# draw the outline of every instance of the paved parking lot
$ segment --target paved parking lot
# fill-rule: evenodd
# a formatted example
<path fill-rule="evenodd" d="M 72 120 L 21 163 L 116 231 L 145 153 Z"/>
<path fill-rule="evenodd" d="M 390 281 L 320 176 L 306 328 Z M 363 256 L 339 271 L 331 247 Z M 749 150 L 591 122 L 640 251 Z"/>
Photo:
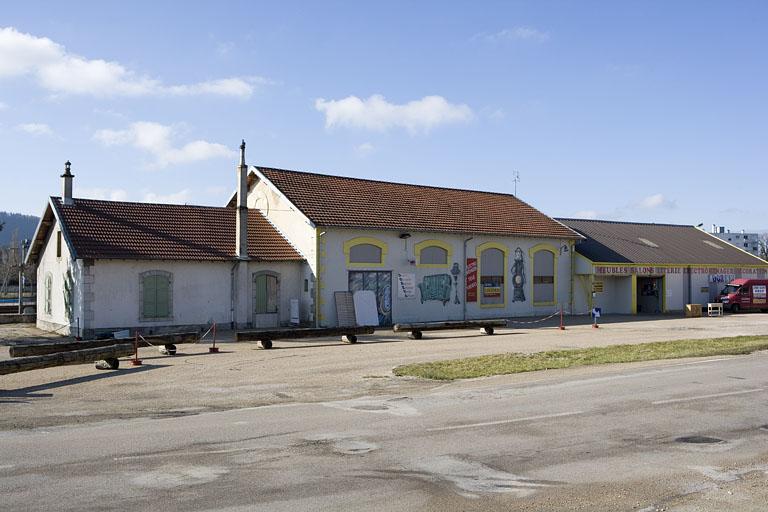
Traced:
<path fill-rule="evenodd" d="M 119 371 L 98 371 L 91 365 L 50 368 L 0 377 L 0 430 L 91 422 L 119 418 L 178 416 L 203 412 L 291 402 L 315 402 L 381 395 L 425 393 L 439 386 L 462 387 L 472 383 L 445 383 L 393 377 L 391 368 L 406 363 L 506 352 L 533 352 L 545 350 L 681 339 L 768 334 L 768 314 L 744 314 L 720 318 L 636 317 L 611 317 L 603 319 L 600 329 L 592 329 L 587 318 L 571 318 L 565 331 L 558 330 L 555 324 L 520 324 L 515 328 L 500 329 L 495 336 L 486 336 L 474 331 L 444 331 L 426 334 L 419 342 L 387 330 L 360 337 L 361 343 L 349 346 L 335 339 L 276 341 L 273 350 L 257 350 L 255 344 L 224 342 L 220 354 L 208 354 L 208 344 L 179 345 L 179 354 L 173 357 L 162 356 L 153 348 L 140 349 L 143 367 L 131 367 L 125 361 Z M 0 337 L 6 344 L 22 337 L 42 334 L 29 326 L 0 326 Z M 492 377 L 506 383 L 537 380 L 537 374 Z M 8 347 L 0 347 L 0 358 L 8 358 Z M 223 337 L 231 339 L 231 333 L 223 333 Z"/>

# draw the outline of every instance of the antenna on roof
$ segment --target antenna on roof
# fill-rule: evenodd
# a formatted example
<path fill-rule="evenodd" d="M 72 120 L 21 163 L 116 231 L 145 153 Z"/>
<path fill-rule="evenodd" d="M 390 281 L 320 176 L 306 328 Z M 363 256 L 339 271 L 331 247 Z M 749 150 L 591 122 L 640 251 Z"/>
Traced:
<path fill-rule="evenodd" d="M 514 183 L 514 194 L 516 198 L 517 196 L 517 183 L 520 182 L 520 175 L 518 171 L 513 171 L 512 174 L 513 178 L 512 180 Z"/>

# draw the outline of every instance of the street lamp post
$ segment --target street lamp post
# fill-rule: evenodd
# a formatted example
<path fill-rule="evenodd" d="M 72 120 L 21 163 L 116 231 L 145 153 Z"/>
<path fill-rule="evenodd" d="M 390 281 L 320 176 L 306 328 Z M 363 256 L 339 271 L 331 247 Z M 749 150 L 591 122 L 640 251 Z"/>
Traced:
<path fill-rule="evenodd" d="M 18 286 L 18 314 L 21 315 L 23 314 L 23 299 L 24 283 L 25 257 L 25 253 L 29 245 L 29 240 L 26 239 L 22 241 L 19 247 L 20 255 L 19 267 Z"/>

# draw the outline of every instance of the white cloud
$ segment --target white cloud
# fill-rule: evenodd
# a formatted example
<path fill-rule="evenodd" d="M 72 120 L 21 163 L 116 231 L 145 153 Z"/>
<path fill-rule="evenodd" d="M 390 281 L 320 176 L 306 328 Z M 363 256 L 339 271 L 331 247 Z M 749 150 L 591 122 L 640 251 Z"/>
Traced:
<path fill-rule="evenodd" d="M 488 116 L 490 119 L 497 120 L 502 120 L 506 118 L 506 112 L 502 109 L 496 109 L 491 112 Z"/>
<path fill-rule="evenodd" d="M 191 192 L 188 188 L 174 193 L 166 194 L 159 194 L 152 192 L 145 192 L 143 198 L 143 202 L 158 203 L 180 204 L 189 202 L 191 196 Z"/>
<path fill-rule="evenodd" d="M 550 39 L 549 33 L 530 27 L 522 26 L 519 26 L 500 30 L 492 33 L 486 32 L 479 33 L 472 37 L 472 40 L 480 40 L 492 43 L 497 43 L 507 41 L 519 41 L 544 42 Z"/>
<path fill-rule="evenodd" d="M 253 93 L 256 85 L 267 83 L 265 79 L 257 77 L 234 77 L 191 84 L 165 85 L 160 80 L 140 75 L 118 63 L 99 59 L 90 59 L 67 52 L 63 46 L 47 38 L 19 32 L 13 27 L 0 28 L 0 79 L 28 75 L 34 76 L 42 87 L 55 94 L 89 95 L 102 97 L 113 96 L 177 95 L 185 96 L 206 94 L 247 98 Z"/>
<path fill-rule="evenodd" d="M 172 140 L 177 133 L 174 127 L 152 122 L 137 122 L 122 130 L 103 129 L 96 132 L 93 137 L 107 146 L 120 145 L 130 145 L 153 156 L 154 160 L 150 167 L 162 168 L 172 165 L 188 163 L 223 157 L 231 158 L 235 157 L 235 152 L 224 145 L 200 140 L 190 142 L 180 147 L 173 147 Z"/>
<path fill-rule="evenodd" d="M 231 53 L 235 47 L 235 43 L 230 41 L 216 42 L 216 52 L 221 56 L 225 56 Z"/>
<path fill-rule="evenodd" d="M 366 156 L 375 150 L 375 146 L 368 142 L 355 146 L 355 152 L 360 156 Z"/>
<path fill-rule="evenodd" d="M 78 197 L 102 200 L 119 201 L 128 201 L 128 192 L 122 189 L 98 188 L 78 188 L 77 193 Z"/>
<path fill-rule="evenodd" d="M 674 209 L 677 207 L 676 202 L 667 198 L 663 194 L 659 193 L 644 198 L 636 204 L 637 206 L 644 209 L 655 209 L 659 208 L 664 209 Z"/>
<path fill-rule="evenodd" d="M 22 131 L 29 134 L 38 136 L 43 135 L 53 135 L 53 131 L 47 124 L 41 123 L 24 123 L 16 126 L 16 130 Z"/>
<path fill-rule="evenodd" d="M 622 206 L 609 210 L 604 211 L 588 210 L 580 210 L 573 215 L 578 218 L 592 219 L 599 218 L 609 220 L 620 220 L 628 217 L 633 217 L 637 210 L 644 210 L 648 211 L 655 210 L 672 210 L 677 208 L 677 203 L 660 193 L 645 197 L 638 201 L 628 203 Z"/>
<path fill-rule="evenodd" d="M 5 103 L 0 101 L 0 111 L 4 110 L 8 108 L 8 105 Z"/>
<path fill-rule="evenodd" d="M 580 210 L 582 211 L 577 211 L 574 215 L 575 218 L 586 219 L 597 219 L 598 217 L 598 212 L 593 210 Z"/>
<path fill-rule="evenodd" d="M 460 122 L 466 122 L 472 119 L 473 113 L 469 106 L 462 104 L 452 104 L 440 96 L 429 96 L 403 104 L 394 104 L 389 102 L 381 95 L 375 94 L 364 100 L 356 96 L 351 96 L 338 100 L 316 99 L 315 108 L 326 115 L 325 126 L 330 129 L 337 126 L 382 131 L 397 127 L 406 129 L 411 133 L 426 132 L 439 125 Z"/>

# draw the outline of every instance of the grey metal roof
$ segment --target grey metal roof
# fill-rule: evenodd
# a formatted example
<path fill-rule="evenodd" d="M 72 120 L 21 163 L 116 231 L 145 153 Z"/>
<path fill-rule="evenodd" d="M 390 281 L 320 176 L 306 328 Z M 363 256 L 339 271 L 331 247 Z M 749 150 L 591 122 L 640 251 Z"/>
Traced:
<path fill-rule="evenodd" d="M 693 226 L 683 225 L 644 223 L 559 218 L 558 220 L 586 237 L 584 241 L 577 244 L 576 249 L 578 253 L 595 262 L 650 264 L 694 264 L 717 265 L 763 265 L 768 267 L 768 262 L 729 244 Z"/>

